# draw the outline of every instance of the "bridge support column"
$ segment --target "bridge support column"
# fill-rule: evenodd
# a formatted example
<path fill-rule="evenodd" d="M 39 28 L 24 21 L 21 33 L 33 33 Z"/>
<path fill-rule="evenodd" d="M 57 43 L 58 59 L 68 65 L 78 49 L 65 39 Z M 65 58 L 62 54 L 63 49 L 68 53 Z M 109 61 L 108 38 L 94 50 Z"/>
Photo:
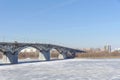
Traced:
<path fill-rule="evenodd" d="M 17 64 L 18 62 L 18 55 L 14 54 L 14 56 L 12 53 L 8 52 L 4 54 L 3 55 L 3 60 L 2 58 L 3 63 L 4 63 Z"/>
<path fill-rule="evenodd" d="M 60 55 L 59 53 L 58 59 L 67 59 L 67 55 L 65 53 L 61 53 Z"/>
<path fill-rule="evenodd" d="M 48 51 L 43 51 L 39 53 L 39 60 L 44 60 L 49 61 L 50 59 L 50 52 Z"/>

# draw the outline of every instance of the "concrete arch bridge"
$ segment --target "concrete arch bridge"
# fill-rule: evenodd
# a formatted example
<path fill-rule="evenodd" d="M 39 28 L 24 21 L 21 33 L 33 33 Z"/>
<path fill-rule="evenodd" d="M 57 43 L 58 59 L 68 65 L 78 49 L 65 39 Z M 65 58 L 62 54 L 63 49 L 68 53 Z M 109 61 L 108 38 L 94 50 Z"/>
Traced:
<path fill-rule="evenodd" d="M 0 42 L 0 52 L 4 53 L 3 54 L 3 59 L 1 60 L 5 63 L 17 64 L 18 62 L 18 56 L 21 50 L 22 50 L 28 47 L 32 47 L 38 50 L 39 50 L 39 58 L 40 60 L 44 60 L 49 61 L 51 59 L 50 52 L 52 49 L 56 49 L 59 53 L 59 57 L 57 58 L 61 59 L 65 59 L 74 58 L 76 53 L 82 53 L 85 51 L 69 48 L 56 45 L 48 44 L 31 43 L 20 43 L 16 42 L 14 43 L 4 42 Z"/>

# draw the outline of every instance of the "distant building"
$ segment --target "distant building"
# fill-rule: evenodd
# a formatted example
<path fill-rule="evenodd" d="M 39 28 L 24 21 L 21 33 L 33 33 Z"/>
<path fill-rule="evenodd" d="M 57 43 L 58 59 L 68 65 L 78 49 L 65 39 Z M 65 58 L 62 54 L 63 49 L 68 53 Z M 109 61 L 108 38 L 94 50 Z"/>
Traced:
<path fill-rule="evenodd" d="M 105 45 L 104 47 L 104 51 L 106 51 L 110 53 L 111 53 L 111 45 Z"/>

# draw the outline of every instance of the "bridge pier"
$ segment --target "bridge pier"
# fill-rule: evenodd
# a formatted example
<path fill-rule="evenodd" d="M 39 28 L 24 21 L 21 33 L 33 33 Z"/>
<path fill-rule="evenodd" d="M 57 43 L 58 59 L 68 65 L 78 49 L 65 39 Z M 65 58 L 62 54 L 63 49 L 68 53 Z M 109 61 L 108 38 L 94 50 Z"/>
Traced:
<path fill-rule="evenodd" d="M 5 52 L 7 53 L 3 54 L 3 57 L 2 62 L 4 63 L 17 64 L 18 62 L 18 55 L 14 54 L 9 53 L 11 52 Z"/>
<path fill-rule="evenodd" d="M 39 60 L 43 60 L 50 61 L 50 51 L 41 51 L 39 54 Z"/>

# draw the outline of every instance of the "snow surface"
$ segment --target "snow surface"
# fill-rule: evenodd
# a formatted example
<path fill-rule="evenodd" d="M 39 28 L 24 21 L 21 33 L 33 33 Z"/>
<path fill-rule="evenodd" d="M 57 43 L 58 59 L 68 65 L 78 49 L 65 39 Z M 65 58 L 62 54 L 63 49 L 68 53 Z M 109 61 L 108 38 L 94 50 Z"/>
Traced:
<path fill-rule="evenodd" d="M 72 59 L 68 60 L 52 61 L 44 62 L 26 63 L 19 64 L 15 65 L 0 65 L 0 80 L 120 80 L 120 59 Z"/>

